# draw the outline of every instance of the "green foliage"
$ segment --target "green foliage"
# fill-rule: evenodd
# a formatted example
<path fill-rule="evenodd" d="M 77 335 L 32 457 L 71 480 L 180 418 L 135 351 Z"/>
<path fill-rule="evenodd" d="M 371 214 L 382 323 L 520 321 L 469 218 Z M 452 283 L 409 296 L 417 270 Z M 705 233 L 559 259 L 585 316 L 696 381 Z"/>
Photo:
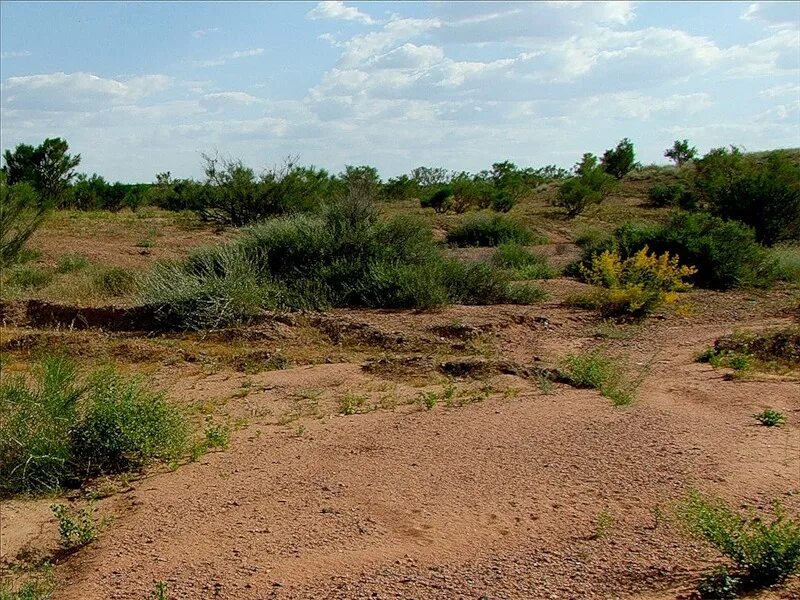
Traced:
<path fill-rule="evenodd" d="M 693 192 L 684 185 L 680 183 L 673 183 L 669 184 L 661 183 L 655 183 L 648 191 L 648 198 L 651 204 L 658 207 L 670 206 L 691 209 L 696 206 L 696 200 Z"/>
<path fill-rule="evenodd" d="M 74 169 L 79 165 L 81 159 L 80 155 L 68 155 L 68 143 L 60 138 L 46 138 L 43 143 L 36 147 L 25 144 L 19 144 L 14 151 L 6 150 L 3 156 L 8 185 L 12 186 L 17 183 L 23 182 L 31 184 L 41 198 L 42 204 L 50 205 L 58 203 L 63 196 L 70 182 L 75 175 Z"/>
<path fill-rule="evenodd" d="M 167 582 L 162 580 L 154 583 L 154 588 L 150 596 L 150 600 L 169 600 L 169 587 Z"/>
<path fill-rule="evenodd" d="M 581 161 L 574 167 L 575 176 L 565 180 L 559 188 L 557 197 L 554 201 L 555 205 L 564 209 L 570 218 L 574 217 L 585 211 L 590 205 L 602 202 L 614 184 L 614 178 L 608 174 L 593 154 L 585 153 Z"/>
<path fill-rule="evenodd" d="M 25 265 L 17 266 L 9 270 L 8 277 L 8 283 L 14 286 L 24 289 L 37 289 L 47 286 L 53 279 L 53 273 L 49 270 L 39 265 L 34 264 L 32 265 Z"/>
<path fill-rule="evenodd" d="M 434 408 L 438 402 L 439 398 L 436 392 L 432 391 L 426 392 L 421 392 L 418 397 L 418 402 L 428 410 L 430 410 Z"/>
<path fill-rule="evenodd" d="M 59 274 L 64 274 L 73 273 L 85 269 L 89 266 L 89 262 L 87 258 L 80 254 L 65 254 L 58 258 L 55 272 Z"/>
<path fill-rule="evenodd" d="M 417 181 L 406 175 L 399 175 L 401 176 L 391 178 L 383 185 L 382 194 L 387 200 L 394 201 L 400 201 L 418 198 L 420 194 L 420 186 Z"/>
<path fill-rule="evenodd" d="M 786 152 L 779 151 L 771 152 L 763 161 L 744 155 L 735 148 L 730 151 L 722 148 L 713 150 L 696 163 L 695 183 L 711 212 L 723 218 L 741 221 L 754 229 L 758 241 L 769 246 L 782 241 L 800 240 L 800 165 L 796 164 Z"/>
<path fill-rule="evenodd" d="M 601 160 L 601 166 L 605 172 L 617 179 L 621 179 L 636 166 L 634 146 L 628 138 L 623 138 L 616 147 L 605 151 Z"/>
<path fill-rule="evenodd" d="M 736 512 L 723 500 L 704 496 L 694 491 L 684 502 L 680 509 L 680 513 L 689 531 L 699 538 L 703 539 L 733 561 L 751 585 L 761 587 L 781 582 L 800 568 L 800 522 L 787 516 L 780 507 L 776 505 L 774 517 L 769 521 L 758 517 L 744 516 Z"/>
<path fill-rule="evenodd" d="M 773 409 L 768 408 L 752 416 L 763 425 L 769 427 L 779 427 L 786 423 L 786 418 L 784 414 Z"/>
<path fill-rule="evenodd" d="M 93 510 L 82 508 L 73 510 L 62 504 L 55 504 L 50 507 L 58 522 L 59 535 L 62 548 L 69 550 L 74 550 L 87 545 L 97 538 L 98 530 Z"/>
<path fill-rule="evenodd" d="M 111 371 L 100 372 L 85 380 L 79 378 L 74 364 L 64 358 L 49 358 L 39 365 L 32 384 L 21 378 L 5 378 L 0 384 L 0 495 L 18 492 L 46 492 L 77 484 L 88 475 L 100 473 L 115 473 L 144 466 L 155 460 L 176 458 L 182 451 L 186 433 L 183 416 L 160 395 L 149 392 L 138 381 L 127 379 Z"/>
<path fill-rule="evenodd" d="M 770 252 L 774 266 L 774 274 L 777 279 L 798 285 L 800 285 L 800 245 L 789 246 L 773 247 Z"/>
<path fill-rule="evenodd" d="M 171 327 L 200 329 L 245 321 L 265 309 L 281 310 L 352 306 L 398 308 L 430 308 L 451 302 L 487 303 L 498 299 L 519 301 L 527 297 L 500 270 L 487 265 L 466 265 L 445 259 L 433 240 L 431 228 L 417 218 L 403 216 L 388 220 L 380 219 L 370 199 L 354 195 L 332 202 L 317 216 L 299 215 L 271 220 L 249 229 L 237 242 L 195 253 L 184 262 L 161 264 L 145 277 L 140 298 L 143 303 L 156 307 L 162 324 Z"/>
<path fill-rule="evenodd" d="M 597 389 L 604 396 L 612 400 L 614 406 L 622 406 L 630 404 L 634 398 L 634 387 L 628 382 L 624 371 L 616 360 L 598 351 L 581 354 L 571 354 L 565 357 L 558 370 L 559 376 L 562 380 L 576 387 Z"/>
<path fill-rule="evenodd" d="M 0 269 L 5 268 L 18 261 L 25 248 L 26 242 L 41 224 L 44 218 L 45 213 L 44 209 L 39 207 L 38 196 L 31 185 L 25 182 L 9 185 L 4 181 L 0 183 Z"/>
<path fill-rule="evenodd" d="M 656 253 L 668 253 L 679 256 L 683 264 L 691 265 L 698 270 L 689 279 L 690 283 L 703 287 L 718 289 L 770 284 L 776 277 L 773 264 L 766 250 L 756 242 L 752 230 L 735 221 L 728 221 L 703 213 L 676 212 L 660 225 L 625 224 L 616 229 L 611 238 L 599 239 L 584 247 L 582 257 L 577 264 L 569 269 L 570 274 L 580 274 L 580 265 L 589 265 L 593 256 L 607 250 L 618 250 L 622 258 L 627 258 L 646 246 Z"/>
<path fill-rule="evenodd" d="M 361 411 L 367 402 L 367 397 L 364 395 L 359 395 L 349 392 L 340 399 L 339 406 L 339 412 L 344 415 L 352 415 Z"/>
<path fill-rule="evenodd" d="M 529 229 L 519 222 L 505 215 L 497 214 L 477 213 L 466 218 L 447 234 L 447 242 L 453 245 L 461 247 L 468 246 L 496 246 L 508 242 L 515 242 L 521 244 L 532 244 L 535 240 L 535 236 Z"/>
<path fill-rule="evenodd" d="M 690 145 L 688 140 L 685 139 L 681 141 L 676 139 L 672 147 L 665 150 L 664 155 L 667 158 L 674 161 L 679 167 L 695 159 L 698 150 Z"/>
<path fill-rule="evenodd" d="M 515 279 L 549 279 L 556 276 L 556 271 L 547 262 L 545 257 L 529 250 L 516 242 L 509 242 L 499 245 L 492 258 L 492 263 L 501 268 L 508 270 Z"/>
<path fill-rule="evenodd" d="M 738 592 L 740 581 L 738 578 L 731 576 L 727 568 L 723 565 L 719 565 L 709 573 L 703 576 L 697 586 L 697 592 L 702 600 L 730 600 L 738 597 Z"/>
<path fill-rule="evenodd" d="M 202 218 L 236 226 L 246 225 L 270 217 L 289 213 L 313 211 L 319 208 L 324 198 L 337 192 L 337 184 L 326 171 L 297 166 L 290 157 L 282 167 L 269 170 L 258 176 L 240 161 L 203 155 L 205 163 L 204 171 L 206 176 L 201 206 L 198 210 Z M 370 188 L 372 183 L 365 173 L 364 168 L 351 168 L 349 174 L 344 173 L 354 187 Z"/>
<path fill-rule="evenodd" d="M 436 190 L 431 194 L 420 201 L 420 206 L 423 208 L 433 208 L 436 213 L 444 213 L 451 209 L 453 204 L 453 190 L 449 185 Z"/>

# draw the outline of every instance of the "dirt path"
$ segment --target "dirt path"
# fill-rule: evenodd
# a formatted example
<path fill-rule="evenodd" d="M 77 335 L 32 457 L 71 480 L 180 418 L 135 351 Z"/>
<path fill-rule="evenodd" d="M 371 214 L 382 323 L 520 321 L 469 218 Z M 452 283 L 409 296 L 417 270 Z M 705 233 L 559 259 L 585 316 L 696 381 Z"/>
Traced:
<path fill-rule="evenodd" d="M 696 352 L 733 328 L 742 312 L 733 310 L 725 320 L 684 319 L 650 326 L 646 337 L 623 343 L 634 361 L 652 363 L 635 405 L 619 410 L 595 392 L 558 386 L 553 395 L 543 395 L 532 381 L 504 375 L 518 393 L 456 408 L 378 410 L 364 414 L 309 421 L 301 436 L 287 427 L 252 425 L 237 433 L 230 450 L 143 481 L 102 505 L 117 517 L 98 542 L 69 560 L 60 571 L 65 583 L 58 599 L 142 599 L 158 580 L 168 581 L 173 598 L 612 598 L 616 597 L 667 598 L 687 591 L 715 554 L 685 538 L 668 518 L 669 508 L 691 487 L 765 507 L 775 497 L 797 510 L 800 481 L 800 388 L 796 382 L 726 380 L 721 371 L 692 361 Z M 581 346 L 580 321 L 560 327 L 545 345 L 510 326 L 498 342 L 508 355 L 548 353 L 547 346 Z M 264 377 L 333 378 L 359 375 L 345 364 L 280 371 Z M 775 431 L 754 425 L 751 415 L 766 404 L 788 413 L 790 425 Z M 747 325 L 755 327 L 786 322 L 750 307 Z M 502 318 L 483 309 L 453 309 L 460 318 Z M 564 314 L 551 314 L 551 321 L 567 323 Z M 361 315 L 379 322 L 385 314 Z"/>

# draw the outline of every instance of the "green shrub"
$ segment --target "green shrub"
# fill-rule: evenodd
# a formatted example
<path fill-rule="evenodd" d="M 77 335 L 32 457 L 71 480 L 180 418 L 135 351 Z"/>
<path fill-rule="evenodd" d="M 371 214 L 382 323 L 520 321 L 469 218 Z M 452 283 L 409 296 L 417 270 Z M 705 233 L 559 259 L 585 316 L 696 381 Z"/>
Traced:
<path fill-rule="evenodd" d="M 500 244 L 492 258 L 493 264 L 510 272 L 515 279 L 548 279 L 556 276 L 556 270 L 549 266 L 545 257 L 529 250 L 520 244 L 513 242 Z"/>
<path fill-rule="evenodd" d="M 51 563 L 44 562 L 41 566 L 31 569 L 27 569 L 23 578 L 16 577 L 12 575 L 8 577 L 0 577 L 0 600 L 51 600 L 56 589 L 56 580 Z"/>
<path fill-rule="evenodd" d="M 769 427 L 779 427 L 786 423 L 786 417 L 781 412 L 768 408 L 752 416 L 763 425 Z"/>
<path fill-rule="evenodd" d="M 679 167 L 693 160 L 697 154 L 697 148 L 690 146 L 688 139 L 685 139 L 681 141 L 676 139 L 672 147 L 665 150 L 664 156 L 674 161 Z"/>
<path fill-rule="evenodd" d="M 85 546 L 97 538 L 97 524 L 92 510 L 85 508 L 73 510 L 62 504 L 53 504 L 51 509 L 58 522 L 60 542 L 63 549 L 72 550 Z"/>
<path fill-rule="evenodd" d="M 689 213 L 680 211 L 675 213 L 661 225 L 644 225 L 628 223 L 617 228 L 611 238 L 601 239 L 584 247 L 581 259 L 567 270 L 570 274 L 580 275 L 581 265 L 588 266 L 594 256 L 606 250 L 618 250 L 622 258 L 627 258 L 647 246 L 653 251 L 660 254 L 666 252 L 680 257 L 682 264 L 694 266 L 697 271 L 688 279 L 693 285 L 715 289 L 726 289 L 743 286 L 768 285 L 776 279 L 775 266 L 767 251 L 756 242 L 752 230 L 735 221 L 728 221 L 703 213 Z"/>
<path fill-rule="evenodd" d="M 710 544 L 733 561 L 752 586 L 767 586 L 781 582 L 800 568 L 800 522 L 787 516 L 780 507 L 776 507 L 775 514 L 772 520 L 740 515 L 721 499 L 705 497 L 694 491 L 681 506 L 680 513 L 689 531 Z"/>
<path fill-rule="evenodd" d="M 648 191 L 648 198 L 651 204 L 658 207 L 664 207 L 668 206 L 679 207 L 689 210 L 694 209 L 697 203 L 694 193 L 683 184 L 679 183 L 655 183 Z"/>
<path fill-rule="evenodd" d="M 19 377 L 0 381 L 0 495 L 18 492 L 45 492 L 80 483 L 85 477 L 101 473 L 109 474 L 142 467 L 156 460 L 176 458 L 183 450 L 186 428 L 183 418 L 161 395 L 148 392 L 138 381 L 127 379 L 111 371 L 101 372 L 83 381 L 79 378 L 74 364 L 64 358 L 49 358 L 40 365 L 31 384 Z"/>
<path fill-rule="evenodd" d="M 468 246 L 496 246 L 508 242 L 515 242 L 521 244 L 530 244 L 534 242 L 535 236 L 529 229 L 520 223 L 502 214 L 495 214 L 479 213 L 469 216 L 447 234 L 447 242 L 453 245 L 461 247 Z"/>
<path fill-rule="evenodd" d="M 570 354 L 564 358 L 558 370 L 559 376 L 562 380 L 576 387 L 597 389 L 604 396 L 612 400 L 613 404 L 617 406 L 622 406 L 632 403 L 634 396 L 634 387 L 627 379 L 624 371 L 617 361 L 598 351 L 582 354 Z"/>
<path fill-rule="evenodd" d="M 720 565 L 713 570 L 702 577 L 697 587 L 697 592 L 701 600 L 730 600 L 738 597 L 738 591 L 740 583 L 739 579 L 731 576 L 728 570 L 724 565 Z"/>
<path fill-rule="evenodd" d="M 517 201 L 510 193 L 504 190 L 501 190 L 493 196 L 491 203 L 492 210 L 499 212 L 507 213 L 516 205 Z"/>
<path fill-rule="evenodd" d="M 109 267 L 101 269 L 94 274 L 92 278 L 92 284 L 101 294 L 111 296 L 121 296 L 130 293 L 134 290 L 136 281 L 135 276 L 129 271 L 121 267 Z"/>
<path fill-rule="evenodd" d="M 723 218 L 741 221 L 754 229 L 757 240 L 766 245 L 773 245 L 779 242 L 800 240 L 800 166 L 791 159 L 787 152 L 779 151 L 771 152 L 764 161 L 743 155 L 735 147 L 730 151 L 722 148 L 713 150 L 696 163 L 696 184 L 711 212 Z"/>
<path fill-rule="evenodd" d="M 317 216 L 297 215 L 270 220 L 251 228 L 236 242 L 194 253 L 184 262 L 160 264 L 144 278 L 139 301 L 156 308 L 162 326 L 193 329 L 216 327 L 247 320 L 265 309 L 319 309 L 348 306 L 427 309 L 451 302 L 485 303 L 495 301 L 520 301 L 524 297 L 501 270 L 488 265 L 470 266 L 445 259 L 433 239 L 431 228 L 418 218 L 403 216 L 388 220 L 380 219 L 373 205 L 366 198 L 348 197 L 332 203 Z"/>

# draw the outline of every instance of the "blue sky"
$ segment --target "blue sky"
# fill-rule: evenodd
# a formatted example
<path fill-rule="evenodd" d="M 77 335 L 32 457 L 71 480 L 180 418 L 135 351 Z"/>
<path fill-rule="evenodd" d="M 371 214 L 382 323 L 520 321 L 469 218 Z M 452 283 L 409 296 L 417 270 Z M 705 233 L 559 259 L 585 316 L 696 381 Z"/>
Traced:
<path fill-rule="evenodd" d="M 600 153 L 623 137 L 632 138 L 642 162 L 664 162 L 663 151 L 676 138 L 688 138 L 703 151 L 730 143 L 752 150 L 800 146 L 800 3 L 658 3 L 654 2 L 430 3 L 393 2 L 249 3 L 43 3 L 1 2 L 0 7 L 0 136 L 3 149 L 53 136 L 65 137 L 82 158 L 81 170 L 100 173 L 110 180 L 152 181 L 156 173 L 168 170 L 180 178 L 201 175 L 200 153 L 218 151 L 259 167 L 274 165 L 290 154 L 338 173 L 347 164 L 373 164 L 388 178 L 422 164 L 477 171 L 506 158 L 523 165 L 571 165 L 586 151 Z"/>

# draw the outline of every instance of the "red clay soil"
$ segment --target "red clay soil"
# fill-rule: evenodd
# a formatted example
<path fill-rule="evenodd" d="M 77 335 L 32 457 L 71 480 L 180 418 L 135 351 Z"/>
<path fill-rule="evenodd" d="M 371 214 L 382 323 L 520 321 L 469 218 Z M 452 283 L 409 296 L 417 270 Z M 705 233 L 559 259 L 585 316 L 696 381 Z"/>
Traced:
<path fill-rule="evenodd" d="M 650 365 L 633 405 L 619 409 L 595 391 L 557 385 L 551 394 L 542 394 L 535 381 L 504 375 L 501 382 L 520 391 L 455 408 L 439 405 L 430 411 L 409 407 L 308 421 L 301 436 L 291 428 L 254 422 L 234 434 L 230 449 L 134 483 L 130 490 L 99 502 L 100 513 L 114 518 L 96 542 L 69 558 L 56 570 L 62 584 L 56 599 L 147 599 L 156 581 L 167 581 L 172 599 L 350 598 L 493 599 L 644 598 L 652 600 L 686 596 L 704 570 L 719 560 L 714 550 L 687 537 L 672 518 L 674 505 L 693 487 L 765 511 L 775 498 L 796 514 L 800 509 L 800 386 L 796 380 L 733 381 L 721 370 L 694 361 L 695 354 L 740 325 L 756 328 L 787 324 L 791 318 L 744 297 L 707 295 L 704 316 L 651 320 L 635 339 L 612 342 L 636 365 Z M 350 310 L 365 321 L 414 330 L 435 322 L 506 323 L 497 343 L 502 357 L 553 357 L 593 343 L 580 313 L 550 305 L 537 307 L 455 307 L 433 316 Z M 256 381 L 266 384 L 287 380 L 357 382 L 366 376 L 357 364 L 332 364 L 259 374 Z M 751 416 L 768 405 L 787 414 L 788 424 L 781 428 L 760 427 Z M 797 580 L 765 597 L 800 598 Z M 524 318 L 534 312 L 549 319 L 533 328 Z"/>

